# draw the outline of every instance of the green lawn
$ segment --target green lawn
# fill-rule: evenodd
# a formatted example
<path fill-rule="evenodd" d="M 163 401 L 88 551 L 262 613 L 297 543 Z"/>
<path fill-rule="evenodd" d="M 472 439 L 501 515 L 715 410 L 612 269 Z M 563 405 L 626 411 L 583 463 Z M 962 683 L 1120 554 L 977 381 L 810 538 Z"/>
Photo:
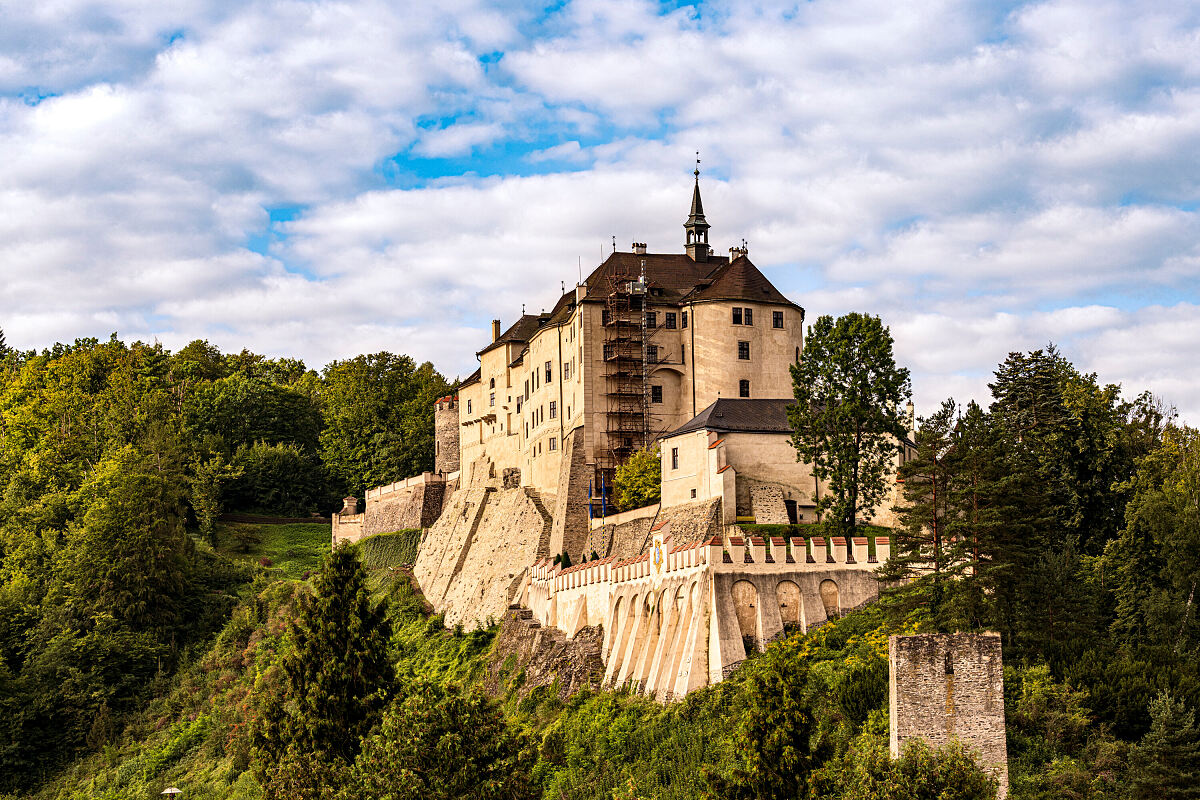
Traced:
<path fill-rule="evenodd" d="M 305 572 L 315 570 L 331 546 L 331 526 L 327 523 L 308 524 L 304 523 L 284 524 L 217 523 L 218 551 L 232 559 L 257 563 L 269 558 L 271 568 L 279 570 L 283 577 L 303 580 Z"/>

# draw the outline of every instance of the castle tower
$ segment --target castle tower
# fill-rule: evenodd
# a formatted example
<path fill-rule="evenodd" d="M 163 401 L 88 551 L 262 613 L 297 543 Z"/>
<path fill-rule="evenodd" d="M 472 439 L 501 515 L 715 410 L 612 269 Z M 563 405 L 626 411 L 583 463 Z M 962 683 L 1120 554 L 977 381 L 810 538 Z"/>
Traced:
<path fill-rule="evenodd" d="M 452 395 L 440 398 L 435 403 L 435 472 L 445 475 L 460 470 L 459 414 L 457 396 Z"/>
<path fill-rule="evenodd" d="M 919 737 L 935 748 L 956 737 L 967 749 L 976 751 L 983 767 L 992 770 L 1000 780 L 998 800 L 1007 797 L 1008 781 L 1001 641 L 998 632 L 931 634 L 889 637 L 889 700 L 891 757 L 898 757 L 906 741 Z"/>
<path fill-rule="evenodd" d="M 699 170 L 698 165 L 694 172 L 695 182 L 690 212 L 688 219 L 684 224 L 686 235 L 686 251 L 693 261 L 700 262 L 706 262 L 710 251 L 708 240 L 708 231 L 710 227 L 705 218 L 698 182 Z"/>

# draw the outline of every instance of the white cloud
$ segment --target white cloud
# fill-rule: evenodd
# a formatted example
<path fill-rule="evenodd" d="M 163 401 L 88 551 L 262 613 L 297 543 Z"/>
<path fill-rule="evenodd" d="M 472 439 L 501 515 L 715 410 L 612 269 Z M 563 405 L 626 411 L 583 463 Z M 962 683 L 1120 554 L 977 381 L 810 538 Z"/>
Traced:
<path fill-rule="evenodd" d="M 0 44 L 0 296 L 8 341 L 24 347 L 112 331 L 177 345 L 202 335 L 227 348 L 300 355 L 315 363 L 377 349 L 403 350 L 459 375 L 470 371 L 488 319 L 542 308 L 617 242 L 646 241 L 656 250 L 680 250 L 694 150 L 703 151 L 705 203 L 718 251 L 745 236 L 755 262 L 814 315 L 859 310 L 880 314 L 890 324 L 925 411 L 946 395 L 983 397 L 991 370 L 1010 351 L 1056 342 L 1083 368 L 1134 391 L 1152 387 L 1200 423 L 1200 379 L 1191 354 L 1200 315 L 1200 67 L 1200 13 L 1193 3 L 1041 2 L 1010 9 L 983 3 L 899 4 L 877 0 L 791 4 L 717 2 L 669 11 L 644 0 L 574 0 L 549 12 L 517 3 L 391 4 L 380 0 L 145 3 L 59 0 L 7 8 Z M 421 173 L 427 159 L 456 159 L 470 165 L 462 176 Z M 293 220 L 269 227 L 268 209 L 296 209 Z"/>

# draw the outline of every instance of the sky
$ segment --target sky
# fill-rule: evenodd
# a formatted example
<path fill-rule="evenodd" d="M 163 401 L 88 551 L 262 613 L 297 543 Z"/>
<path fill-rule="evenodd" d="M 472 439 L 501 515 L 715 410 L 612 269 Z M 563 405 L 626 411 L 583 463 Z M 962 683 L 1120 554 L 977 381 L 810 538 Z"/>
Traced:
<path fill-rule="evenodd" d="M 645 241 L 652 252 L 681 252 L 697 150 L 711 240 L 719 254 L 745 238 L 751 258 L 778 288 L 815 316 L 858 311 L 880 315 L 895 337 L 897 361 L 911 369 L 917 410 L 927 413 L 946 397 L 987 401 L 990 375 L 1008 353 L 1056 344 L 1078 367 L 1132 396 L 1147 388 L 1200 424 L 1200 4 L 1193 2 L 936 2 L 682 3 L 622 0 L 378 2 L 0 0 L 0 324 L 11 346 L 28 349 L 88 336 L 159 341 L 172 350 L 201 337 L 224 349 L 303 358 L 311 367 L 381 349 L 431 361 L 450 378 L 472 372 L 493 320 L 545 309 L 617 244 Z"/>

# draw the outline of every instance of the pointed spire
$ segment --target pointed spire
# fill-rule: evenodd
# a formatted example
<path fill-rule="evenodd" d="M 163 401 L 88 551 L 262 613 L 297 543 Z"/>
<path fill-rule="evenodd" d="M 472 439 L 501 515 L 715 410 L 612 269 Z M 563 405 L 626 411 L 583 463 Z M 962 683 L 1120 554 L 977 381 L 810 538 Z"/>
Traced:
<path fill-rule="evenodd" d="M 684 224 L 686 233 L 685 248 L 688 254 L 694 261 L 701 262 L 706 261 L 709 253 L 708 238 L 708 231 L 710 227 L 705 219 L 698 180 L 700 160 L 697 151 L 696 167 L 694 171 L 695 182 L 691 207 L 688 219 Z"/>

